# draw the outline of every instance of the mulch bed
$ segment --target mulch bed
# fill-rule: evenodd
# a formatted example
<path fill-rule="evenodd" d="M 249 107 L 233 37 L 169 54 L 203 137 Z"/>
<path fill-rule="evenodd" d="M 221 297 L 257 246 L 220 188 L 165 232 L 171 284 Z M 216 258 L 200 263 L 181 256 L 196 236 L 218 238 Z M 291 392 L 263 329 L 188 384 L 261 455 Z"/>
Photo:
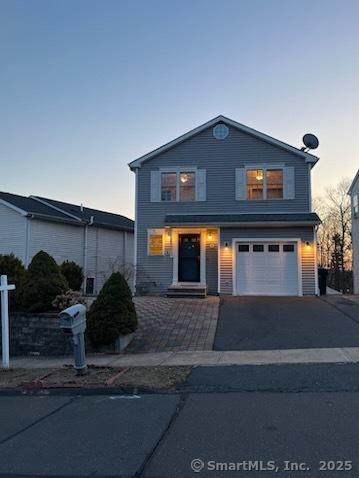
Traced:
<path fill-rule="evenodd" d="M 0 370 L 0 388 L 20 388 L 26 390 L 36 390 L 58 388 L 89 388 L 98 387 L 109 388 L 119 386 L 161 389 L 173 389 L 179 384 L 185 381 L 191 369 L 189 366 L 157 367 L 148 367 L 116 368 L 95 366 L 91 365 L 85 375 L 78 375 L 72 366 L 65 366 L 61 368 L 53 369 L 18 369 Z"/>

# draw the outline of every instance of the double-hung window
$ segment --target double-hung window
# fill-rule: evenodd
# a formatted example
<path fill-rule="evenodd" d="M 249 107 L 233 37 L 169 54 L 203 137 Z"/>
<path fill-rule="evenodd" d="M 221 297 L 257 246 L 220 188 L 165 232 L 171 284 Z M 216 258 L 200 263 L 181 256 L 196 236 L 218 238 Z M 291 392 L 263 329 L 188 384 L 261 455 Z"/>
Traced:
<path fill-rule="evenodd" d="M 247 199 L 250 200 L 277 199 L 283 199 L 283 168 L 266 168 L 253 169 L 249 168 L 246 171 L 246 183 Z"/>
<path fill-rule="evenodd" d="M 184 171 L 170 172 L 161 172 L 161 201 L 180 201 L 184 202 L 191 201 L 195 201 L 196 197 L 196 172 L 183 170 Z"/>

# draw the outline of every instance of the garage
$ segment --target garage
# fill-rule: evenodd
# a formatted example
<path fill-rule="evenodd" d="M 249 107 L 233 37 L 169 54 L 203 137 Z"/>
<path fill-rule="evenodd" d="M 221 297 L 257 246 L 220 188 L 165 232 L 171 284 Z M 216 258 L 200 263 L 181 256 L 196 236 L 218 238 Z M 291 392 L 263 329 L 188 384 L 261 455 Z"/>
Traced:
<path fill-rule="evenodd" d="M 269 241 L 257 240 L 253 241 L 235 242 L 234 246 L 236 251 L 236 267 L 235 271 L 236 291 L 236 295 L 264 295 L 268 296 L 273 295 L 281 296 L 296 295 L 301 295 L 299 275 L 300 269 L 298 266 L 298 241 L 281 241 L 271 240 Z"/>

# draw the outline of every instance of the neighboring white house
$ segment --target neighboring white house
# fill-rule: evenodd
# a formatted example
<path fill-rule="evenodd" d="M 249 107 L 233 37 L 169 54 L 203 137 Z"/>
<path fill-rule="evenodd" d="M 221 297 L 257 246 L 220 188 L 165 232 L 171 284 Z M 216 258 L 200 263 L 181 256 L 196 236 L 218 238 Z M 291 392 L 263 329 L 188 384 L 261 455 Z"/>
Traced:
<path fill-rule="evenodd" d="M 74 261 L 83 268 L 85 278 L 84 283 L 84 291 L 90 295 L 98 293 L 106 280 L 112 272 L 117 270 L 124 271 L 130 276 L 133 268 L 134 246 L 134 222 L 129 218 L 119 215 L 53 200 L 34 196 L 25 197 L 4 192 L 0 192 L 0 254 L 15 254 L 27 266 L 38 251 L 43 250 L 52 255 L 58 264 L 66 260 Z"/>
<path fill-rule="evenodd" d="M 352 232 L 353 266 L 354 293 L 359 294 L 359 169 L 356 175 L 349 190 L 349 193 L 351 197 L 352 213 Z"/>

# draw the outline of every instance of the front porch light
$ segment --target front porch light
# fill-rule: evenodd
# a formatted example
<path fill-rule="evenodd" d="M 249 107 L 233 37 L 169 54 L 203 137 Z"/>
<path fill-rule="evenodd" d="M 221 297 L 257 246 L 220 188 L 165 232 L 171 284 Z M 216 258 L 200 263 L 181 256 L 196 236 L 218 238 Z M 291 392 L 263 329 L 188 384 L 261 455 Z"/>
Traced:
<path fill-rule="evenodd" d="M 227 250 L 229 246 L 229 244 L 230 243 L 226 242 L 224 244 L 225 249 Z"/>

